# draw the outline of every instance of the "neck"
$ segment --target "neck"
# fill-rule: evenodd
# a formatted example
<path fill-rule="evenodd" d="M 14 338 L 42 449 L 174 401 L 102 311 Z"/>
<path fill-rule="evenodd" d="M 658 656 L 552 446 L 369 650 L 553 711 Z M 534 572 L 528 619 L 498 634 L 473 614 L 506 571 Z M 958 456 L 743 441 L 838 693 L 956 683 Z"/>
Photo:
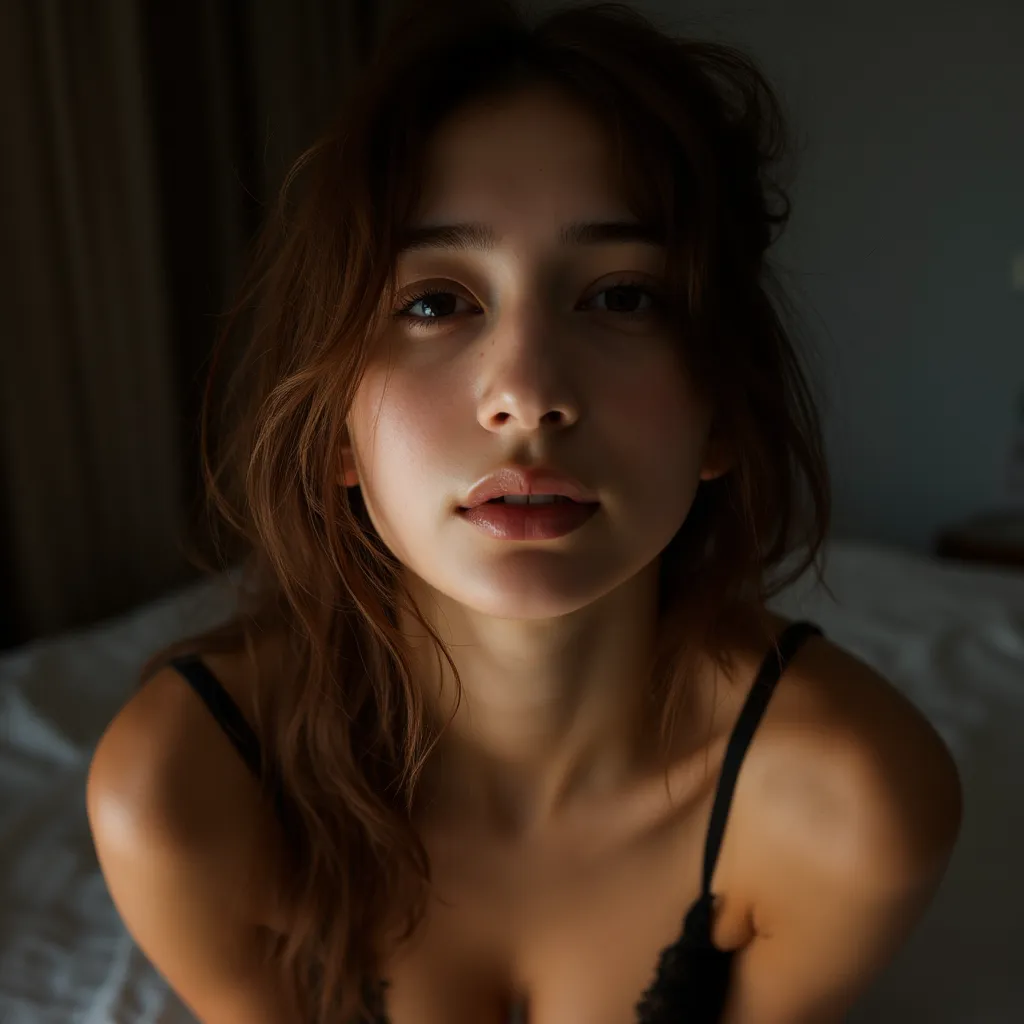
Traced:
<path fill-rule="evenodd" d="M 420 625 L 406 618 L 403 628 L 410 640 L 417 679 L 423 683 L 432 710 L 447 726 L 426 767 L 421 792 L 425 812 L 522 835 L 548 828 L 579 803 L 614 791 L 632 779 L 651 754 L 648 694 L 655 639 L 657 563 L 626 584 L 583 609 L 553 620 L 508 620 L 477 615 L 433 592 L 413 591 L 421 611 L 448 646 L 462 682 L 461 701 L 448 661 L 434 657 L 431 643 Z"/>

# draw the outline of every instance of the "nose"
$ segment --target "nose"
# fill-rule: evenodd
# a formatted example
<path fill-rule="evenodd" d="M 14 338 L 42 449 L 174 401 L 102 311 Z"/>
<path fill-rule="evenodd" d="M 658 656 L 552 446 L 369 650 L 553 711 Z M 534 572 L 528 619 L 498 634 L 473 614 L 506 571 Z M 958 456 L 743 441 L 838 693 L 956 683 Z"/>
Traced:
<path fill-rule="evenodd" d="M 478 420 L 485 429 L 493 431 L 523 430 L 534 431 L 546 427 L 566 428 L 579 421 L 580 406 L 571 376 L 566 367 L 566 359 L 550 329 L 545 330 L 531 318 L 529 323 L 499 328 L 489 341 L 490 349 L 483 361 L 481 396 L 478 407 Z"/>

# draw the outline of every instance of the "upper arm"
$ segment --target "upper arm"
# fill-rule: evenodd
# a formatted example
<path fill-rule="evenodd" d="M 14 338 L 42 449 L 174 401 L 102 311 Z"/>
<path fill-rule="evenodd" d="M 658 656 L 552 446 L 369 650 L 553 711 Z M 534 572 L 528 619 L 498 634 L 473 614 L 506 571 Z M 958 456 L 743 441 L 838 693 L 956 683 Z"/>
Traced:
<path fill-rule="evenodd" d="M 253 813 L 251 796 L 238 799 L 244 777 L 236 776 L 222 749 L 205 747 L 195 728 L 201 721 L 179 684 L 159 673 L 116 717 L 102 737 L 91 762 L 86 792 L 89 821 L 100 866 L 115 906 L 141 950 L 203 1024 L 293 1024 L 297 1017 L 264 961 L 270 933 L 258 924 L 252 912 L 252 885 L 261 885 L 262 863 L 246 856 L 264 826 Z M 191 733 L 188 747 L 181 741 L 184 730 Z M 210 774 L 218 757 L 222 761 L 216 774 Z"/>
<path fill-rule="evenodd" d="M 729 1024 L 834 1024 L 845 1019 L 859 997 L 910 935 L 938 889 L 956 841 L 962 816 L 962 791 L 955 763 L 939 736 L 915 711 L 899 715 L 900 726 L 883 735 L 833 737 L 835 777 L 845 779 L 843 787 L 816 805 L 805 804 L 803 826 L 793 820 L 765 843 L 763 894 L 755 913 L 758 935 L 737 956 L 724 1020 Z"/>

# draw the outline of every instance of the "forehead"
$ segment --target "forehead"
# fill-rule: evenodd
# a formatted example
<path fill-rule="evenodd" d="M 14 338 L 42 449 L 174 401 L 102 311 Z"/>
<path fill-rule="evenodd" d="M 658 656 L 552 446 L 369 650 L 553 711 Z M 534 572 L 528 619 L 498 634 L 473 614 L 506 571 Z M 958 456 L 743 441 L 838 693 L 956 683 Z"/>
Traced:
<path fill-rule="evenodd" d="M 601 123 L 586 109 L 552 86 L 533 86 L 497 100 L 476 101 L 456 113 L 440 126 L 427 149 L 419 204 L 413 226 L 474 223 L 492 226 L 492 245 L 517 228 L 559 230 L 563 225 L 597 220 L 627 222 L 634 219 L 612 175 L 612 147 Z M 476 242 L 488 242 L 477 233 Z"/>

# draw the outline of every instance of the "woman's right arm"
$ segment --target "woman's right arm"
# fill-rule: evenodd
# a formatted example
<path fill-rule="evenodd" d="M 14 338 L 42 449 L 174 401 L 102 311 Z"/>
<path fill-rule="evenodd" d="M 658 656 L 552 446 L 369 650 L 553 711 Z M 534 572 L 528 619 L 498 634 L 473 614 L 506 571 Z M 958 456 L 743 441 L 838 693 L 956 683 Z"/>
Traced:
<path fill-rule="evenodd" d="M 296 1024 L 300 1017 L 262 956 L 270 937 L 263 908 L 268 905 L 274 872 L 272 853 L 279 839 L 260 804 L 257 785 L 207 712 L 172 668 L 159 671 L 125 706 L 105 731 L 92 759 L 87 784 L 87 813 L 100 866 L 115 906 L 141 950 L 202 1024 Z"/>

